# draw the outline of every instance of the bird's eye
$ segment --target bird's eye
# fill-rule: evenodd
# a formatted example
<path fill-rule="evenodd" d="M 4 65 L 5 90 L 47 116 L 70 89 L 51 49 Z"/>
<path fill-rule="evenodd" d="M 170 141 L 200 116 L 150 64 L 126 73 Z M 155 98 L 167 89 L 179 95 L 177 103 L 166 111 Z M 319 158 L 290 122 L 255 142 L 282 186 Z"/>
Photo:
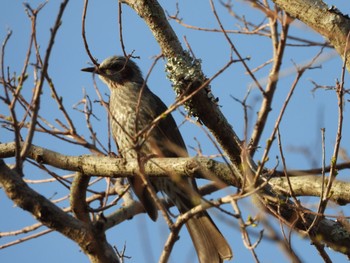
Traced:
<path fill-rule="evenodd" d="M 124 68 L 124 66 L 122 65 L 114 65 L 111 67 L 104 70 L 105 74 L 109 75 L 113 75 L 121 72 Z"/>
<path fill-rule="evenodd" d="M 115 66 L 114 64 L 112 68 L 111 66 L 111 70 L 115 70 L 113 71 L 118 72 L 124 69 L 126 67 L 123 65 L 116 64 Z"/>
<path fill-rule="evenodd" d="M 111 69 L 107 69 L 103 72 L 107 75 L 113 75 L 117 73 L 118 71 L 119 70 Z"/>

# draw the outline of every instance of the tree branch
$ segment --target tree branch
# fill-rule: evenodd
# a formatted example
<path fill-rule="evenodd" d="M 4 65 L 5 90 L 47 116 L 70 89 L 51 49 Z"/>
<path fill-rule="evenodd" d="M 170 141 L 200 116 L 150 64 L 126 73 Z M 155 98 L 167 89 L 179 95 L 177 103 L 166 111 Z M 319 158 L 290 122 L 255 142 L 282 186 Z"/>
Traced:
<path fill-rule="evenodd" d="M 88 223 L 90 222 L 90 218 L 88 212 L 88 206 L 86 202 L 86 192 L 89 183 L 90 177 L 86 176 L 85 176 L 79 172 L 78 171 L 75 175 L 73 182 L 71 186 L 70 199 L 71 208 L 76 218 L 77 218 L 83 222 Z"/>
<path fill-rule="evenodd" d="M 324 37 L 328 39 L 342 59 L 345 59 L 344 54 L 346 57 L 346 66 L 348 71 L 350 71 L 350 52 L 344 52 L 347 45 L 347 36 L 350 30 L 350 18 L 347 16 L 342 14 L 339 10 L 334 7 L 329 8 L 322 0 L 272 0 L 276 4 L 290 15 L 300 20 Z"/>
<path fill-rule="evenodd" d="M 241 143 L 238 137 L 227 120 L 218 107 L 214 97 L 211 93 L 207 83 L 202 87 L 206 80 L 198 60 L 193 60 L 188 53 L 184 51 L 176 35 L 167 20 L 163 10 L 157 1 L 153 0 L 124 0 L 123 2 L 130 6 L 147 24 L 161 48 L 163 55 L 167 58 L 168 62 L 167 66 L 168 76 L 172 83 L 176 92 L 180 96 L 196 89 L 201 89 L 195 94 L 195 99 L 191 99 L 187 105 L 191 114 L 199 118 L 202 123 L 208 128 L 223 149 L 227 154 L 234 165 L 240 164 Z"/>
<path fill-rule="evenodd" d="M 63 211 L 43 196 L 36 192 L 27 185 L 19 174 L 12 170 L 0 158 L 0 184 L 6 194 L 16 205 L 29 212 L 39 221 L 49 228 L 57 231 L 76 242 L 89 257 L 92 262 L 100 263 L 119 262 L 119 260 L 114 252 L 114 249 L 107 243 L 105 235 L 96 224 L 85 224 L 74 218 Z"/>
<path fill-rule="evenodd" d="M 47 226 L 58 231 L 82 245 L 91 244 L 91 239 L 98 240 L 99 244 L 94 244 L 96 250 L 90 251 L 91 246 L 82 248 L 90 256 L 109 247 L 103 231 L 126 219 L 125 215 L 132 216 L 142 210 L 138 203 L 130 204 L 128 209 L 122 208 L 114 213 L 91 224 L 83 224 L 62 211 L 45 198 L 31 190 L 16 173 L 10 170 L 2 161 L 0 167 L 0 182 L 7 194 L 18 206 L 29 211 L 40 221 Z M 40 162 L 49 164 L 59 168 L 80 171 L 85 175 L 98 176 L 131 176 L 138 168 L 137 160 L 125 160 L 116 158 L 87 156 L 66 156 L 32 145 L 28 150 L 28 157 Z M 184 176 L 195 176 L 200 172 L 205 174 L 218 175 L 227 183 L 231 181 L 224 179 L 232 177 L 231 169 L 225 164 L 202 158 L 176 158 L 176 163 L 173 158 L 154 158 L 145 164 L 145 173 L 149 176 L 166 176 L 170 170 Z M 267 196 L 259 193 L 260 198 L 266 199 L 268 212 L 276 215 L 288 225 L 298 231 L 305 232 L 311 224 L 315 216 L 313 212 L 289 202 L 281 204 L 281 200 Z M 315 238 L 319 235 L 323 238 L 319 241 L 336 250 L 348 255 L 350 252 L 343 247 L 350 247 L 350 238 L 345 228 L 334 221 L 326 218 L 322 218 L 317 229 L 313 230 L 310 236 Z M 289 178 L 295 196 L 302 195 L 311 195 L 320 196 L 323 182 L 321 177 L 301 175 Z M 330 199 L 341 204 L 350 203 L 350 183 L 334 181 Z M 273 189 L 275 194 L 289 195 L 289 187 L 286 178 L 271 178 L 268 182 Z M 15 143 L 0 144 L 1 157 L 9 157 L 15 155 Z M 238 194 L 235 198 L 243 198 Z M 81 239 L 88 238 L 89 242 Z M 86 237 L 85 232 L 90 233 Z M 300 215 L 304 216 L 301 221 Z M 220 202 L 225 202 L 223 198 Z M 101 246 L 106 246 L 102 250 Z M 234 198 L 230 196 L 226 198 Z"/>
<path fill-rule="evenodd" d="M 128 159 L 94 156 L 89 155 L 77 156 L 68 156 L 37 146 L 33 145 L 29 148 L 27 157 L 40 163 L 47 164 L 60 169 L 71 171 L 80 172 L 85 176 L 114 177 L 129 177 L 134 175 L 138 170 L 138 163 L 136 159 Z M 222 183 L 240 188 L 239 175 L 233 174 L 228 164 L 203 157 L 197 157 L 195 158 L 154 158 L 145 163 L 145 172 L 147 176 L 163 177 L 168 176 L 169 172 L 175 173 L 180 176 L 186 176 L 209 179 L 218 178 Z M 321 196 L 323 180 L 321 176 L 314 175 L 318 170 L 288 171 L 289 177 L 295 196 Z M 332 189 L 332 194 L 329 199 L 339 204 L 344 205 L 350 202 L 350 183 L 335 180 Z M 277 194 L 282 194 L 290 197 L 288 181 L 282 172 L 276 171 L 270 171 L 270 176 L 269 183 Z M 0 144 L 0 158 L 7 158 L 15 156 L 15 150 L 16 144 L 13 142 L 11 143 Z M 337 166 L 337 170 L 349 167 L 349 164 L 344 163 Z M 216 183 L 217 188 L 223 187 L 221 183 Z M 325 171 L 329 171 L 329 166 Z"/>

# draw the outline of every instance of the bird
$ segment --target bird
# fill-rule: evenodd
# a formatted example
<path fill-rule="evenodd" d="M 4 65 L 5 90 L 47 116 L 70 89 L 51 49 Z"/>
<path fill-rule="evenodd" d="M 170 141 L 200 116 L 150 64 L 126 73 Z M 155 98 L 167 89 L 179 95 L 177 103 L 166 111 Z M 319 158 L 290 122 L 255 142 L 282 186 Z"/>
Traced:
<path fill-rule="evenodd" d="M 150 125 L 154 119 L 163 114 L 168 109 L 161 99 L 149 89 L 138 66 L 130 57 L 120 56 L 112 56 L 93 67 L 83 68 L 82 71 L 97 74 L 102 81 L 107 85 L 110 91 L 109 104 L 109 116 L 111 125 L 112 137 L 116 143 L 119 154 L 124 158 L 137 158 L 137 156 L 162 158 L 163 157 L 187 157 L 188 153 L 184 141 L 176 123 L 171 114 L 165 114 L 155 125 Z M 169 201 L 175 205 L 181 214 L 185 213 L 201 203 L 197 187 L 194 179 L 173 176 L 158 178 L 148 178 L 150 185 L 144 183 L 140 177 L 136 175 L 128 179 L 132 189 L 152 221 L 156 221 L 158 216 L 158 208 L 147 187 L 153 187 L 154 192 L 160 192 L 167 197 Z M 195 248 L 200 263 L 215 263 L 230 259 L 233 255 L 230 246 L 207 212 L 203 211 L 190 218 L 186 223 L 187 228 Z M 150 127 L 149 131 L 137 136 L 142 130 L 146 129 Z"/>

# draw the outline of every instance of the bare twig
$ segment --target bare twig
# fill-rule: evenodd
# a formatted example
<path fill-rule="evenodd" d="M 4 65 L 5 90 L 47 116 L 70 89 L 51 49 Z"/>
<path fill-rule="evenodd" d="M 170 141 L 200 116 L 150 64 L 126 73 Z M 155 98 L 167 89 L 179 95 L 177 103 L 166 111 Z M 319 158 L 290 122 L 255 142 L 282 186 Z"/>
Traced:
<path fill-rule="evenodd" d="M 276 25 L 277 21 L 276 17 L 270 19 L 271 34 L 273 53 L 273 64 L 270 72 L 266 89 L 262 91 L 263 99 L 259 113 L 250 142 L 251 144 L 250 154 L 253 156 L 256 150 L 266 123 L 269 113 L 271 109 L 272 102 L 279 78 L 279 73 L 281 66 L 287 39 L 288 32 L 290 20 L 288 15 L 286 13 L 282 25 L 282 30 L 279 41 L 277 39 Z"/>
<path fill-rule="evenodd" d="M 231 48 L 234 52 L 238 58 L 238 59 L 242 64 L 245 69 L 253 80 L 258 89 L 263 93 L 264 93 L 263 89 L 253 73 L 251 71 L 247 64 L 229 37 L 224 28 L 222 24 L 219 16 L 216 11 L 215 6 L 212 0 L 210 0 L 210 4 L 212 8 L 213 13 L 221 29 Z"/>
<path fill-rule="evenodd" d="M 321 200 L 318 209 L 318 215 L 309 230 L 311 232 L 313 226 L 318 227 L 318 222 L 321 216 L 322 217 L 325 210 L 330 197 L 332 186 L 335 179 L 338 173 L 336 166 L 337 161 L 342 137 L 343 124 L 344 102 L 344 79 L 347 61 L 347 55 L 349 47 L 348 47 L 350 36 L 350 32 L 348 32 L 347 40 L 344 51 L 344 60 L 342 68 L 341 78 L 341 82 L 337 81 L 336 86 L 336 92 L 338 103 L 338 124 L 334 147 L 333 154 L 330 164 L 329 181 L 328 179 L 327 185 L 322 196 L 321 195 Z"/>
<path fill-rule="evenodd" d="M 260 233 L 260 235 L 257 241 L 253 244 L 251 242 L 249 234 L 247 230 L 248 225 L 244 222 L 241 211 L 236 200 L 232 200 L 231 204 L 236 214 L 241 216 L 238 216 L 238 220 L 243 241 L 247 249 L 248 249 L 251 251 L 253 258 L 256 261 L 254 262 L 259 262 L 258 256 L 257 255 L 255 251 L 255 249 L 262 239 L 262 233 Z"/>
<path fill-rule="evenodd" d="M 82 36 L 84 44 L 85 49 L 90 59 L 97 68 L 99 65 L 97 61 L 95 60 L 90 51 L 86 38 L 85 29 L 85 25 L 86 15 L 88 4 L 88 0 L 85 0 L 84 3 L 84 5 L 82 17 Z"/>
<path fill-rule="evenodd" d="M 119 37 L 123 53 L 126 58 L 127 56 L 127 52 L 126 52 L 123 38 L 123 34 L 122 19 L 122 2 L 120 1 L 118 1 L 118 16 L 119 32 Z"/>
<path fill-rule="evenodd" d="M 311 68 L 311 67 L 318 57 L 321 54 L 322 50 L 306 65 L 301 68 L 297 68 L 297 74 L 288 94 L 284 103 L 282 107 L 275 123 L 274 128 L 268 140 L 262 157 L 261 162 L 255 174 L 255 181 L 257 182 L 261 174 L 264 167 L 264 165 L 267 160 L 268 154 L 275 138 L 275 135 L 277 131 L 287 106 L 299 81 L 303 74 L 306 70 Z"/>
<path fill-rule="evenodd" d="M 47 49 L 43 65 L 41 71 L 41 76 L 39 81 L 37 82 L 33 98 L 33 107 L 32 116 L 28 132 L 25 142 L 21 151 L 21 159 L 25 158 L 32 142 L 32 141 L 37 123 L 38 114 L 40 106 L 40 101 L 41 93 L 45 77 L 47 73 L 49 60 L 51 52 L 57 32 L 61 24 L 61 19 L 64 12 L 65 8 L 68 3 L 68 0 L 64 0 L 61 4 L 54 26 L 51 31 L 51 35 Z M 15 164 L 21 169 L 22 165 L 20 162 L 19 164 Z"/>

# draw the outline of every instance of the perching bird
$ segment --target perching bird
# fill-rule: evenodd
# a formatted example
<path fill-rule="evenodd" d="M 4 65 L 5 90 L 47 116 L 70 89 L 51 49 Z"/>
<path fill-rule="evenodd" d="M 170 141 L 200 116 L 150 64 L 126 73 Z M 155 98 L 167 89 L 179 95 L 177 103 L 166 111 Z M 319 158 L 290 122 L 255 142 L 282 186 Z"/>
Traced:
<path fill-rule="evenodd" d="M 100 78 L 110 89 L 109 111 L 113 138 L 116 142 L 120 154 L 125 158 L 137 158 L 138 154 L 144 157 L 181 157 L 188 156 L 185 144 L 182 137 L 172 116 L 169 114 L 162 118 L 153 129 L 135 138 L 137 134 L 151 123 L 155 118 L 164 113 L 167 109 L 164 103 L 153 93 L 148 88 L 137 65 L 131 59 L 120 56 L 114 56 L 106 59 L 97 67 L 85 68 L 81 70 L 98 74 Z M 201 263 L 210 263 L 221 262 L 232 257 L 232 252 L 227 242 L 214 223 L 206 212 L 202 212 L 189 219 L 186 224 Z M 197 192 L 197 188 L 194 180 L 186 178 L 175 177 L 172 175 L 166 178 L 149 178 L 149 182 L 156 192 L 160 191 L 165 194 L 174 205 L 179 209 L 180 213 L 184 213 L 200 203 Z M 158 214 L 158 210 L 154 200 L 139 176 L 134 176 L 128 180 L 133 190 L 151 219 L 155 221 Z"/>

